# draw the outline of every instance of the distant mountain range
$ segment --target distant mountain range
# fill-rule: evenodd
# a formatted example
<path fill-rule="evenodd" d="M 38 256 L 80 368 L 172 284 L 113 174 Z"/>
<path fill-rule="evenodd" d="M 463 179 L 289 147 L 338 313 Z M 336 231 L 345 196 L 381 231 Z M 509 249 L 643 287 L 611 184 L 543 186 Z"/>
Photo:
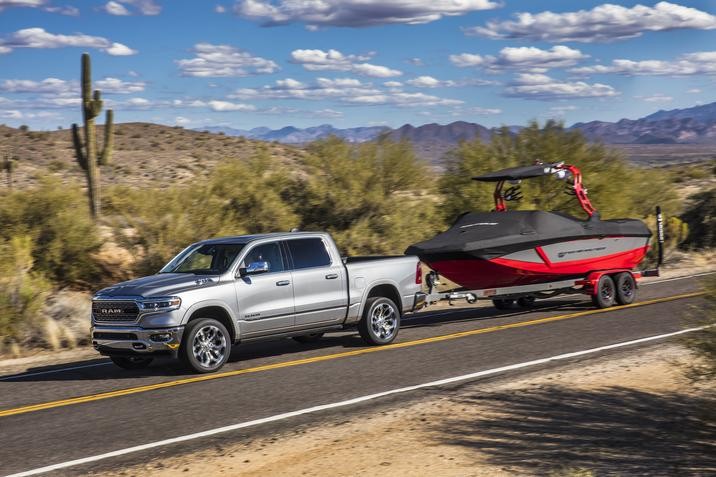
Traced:
<path fill-rule="evenodd" d="M 396 129 L 385 127 L 364 127 L 339 129 L 327 124 L 303 129 L 290 126 L 281 129 L 257 128 L 249 130 L 242 130 L 223 127 L 205 127 L 200 130 L 234 136 L 243 136 L 249 138 L 291 144 L 302 144 L 334 135 L 351 142 L 363 142 L 372 140 L 383 134 L 395 140 L 408 139 L 413 145 L 417 154 L 428 160 L 435 161 L 462 141 L 468 141 L 477 137 L 487 141 L 497 128 L 488 128 L 476 123 L 458 121 L 446 125 L 430 124 L 415 126 L 408 124 Z M 684 109 L 662 110 L 637 120 L 624 119 L 614 122 L 594 121 L 575 124 L 568 129 L 581 131 L 591 141 L 619 145 L 648 145 L 687 144 L 716 145 L 716 102 Z M 522 128 L 518 126 L 508 126 L 515 134 Z"/>

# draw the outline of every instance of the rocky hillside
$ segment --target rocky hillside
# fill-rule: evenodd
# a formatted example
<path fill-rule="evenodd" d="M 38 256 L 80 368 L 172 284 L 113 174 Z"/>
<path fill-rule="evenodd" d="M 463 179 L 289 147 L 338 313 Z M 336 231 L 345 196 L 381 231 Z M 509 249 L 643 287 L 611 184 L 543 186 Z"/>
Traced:
<path fill-rule="evenodd" d="M 288 163 L 292 163 L 305 152 L 290 146 L 229 136 L 146 123 L 124 123 L 115 126 L 115 142 L 112 163 L 101 168 L 102 183 L 115 184 L 120 183 L 156 187 L 160 184 L 186 183 L 208 174 L 220 161 L 232 158 L 249 158 L 265 146 L 272 155 L 282 158 Z M 0 154 L 9 154 L 17 158 L 17 165 L 13 177 L 13 186 L 22 187 L 35 183 L 38 179 L 49 174 L 60 177 L 64 181 L 84 181 L 84 174 L 76 163 L 70 129 L 46 132 L 25 131 L 0 125 Z M 98 137 L 103 138 L 102 127 L 98 127 Z M 4 173 L 0 183 L 3 187 L 6 182 Z"/>

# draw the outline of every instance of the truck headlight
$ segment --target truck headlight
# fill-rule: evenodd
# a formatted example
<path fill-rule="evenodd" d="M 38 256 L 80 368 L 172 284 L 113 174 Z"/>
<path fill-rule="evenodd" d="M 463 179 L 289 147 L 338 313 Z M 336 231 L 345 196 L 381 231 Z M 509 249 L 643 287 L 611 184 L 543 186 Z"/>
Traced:
<path fill-rule="evenodd" d="M 181 304 L 181 299 L 178 297 L 165 297 L 149 298 L 141 300 L 139 303 L 141 311 L 145 313 L 152 312 L 163 312 L 176 310 L 180 308 Z"/>

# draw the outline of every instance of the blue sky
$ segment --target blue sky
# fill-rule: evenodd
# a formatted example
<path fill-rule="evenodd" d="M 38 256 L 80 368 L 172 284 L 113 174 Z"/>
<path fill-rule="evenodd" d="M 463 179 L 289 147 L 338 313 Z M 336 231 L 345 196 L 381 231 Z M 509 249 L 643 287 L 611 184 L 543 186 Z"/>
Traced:
<path fill-rule="evenodd" d="M 118 122 L 145 121 L 196 128 L 217 124 L 238 128 L 297 126 L 302 127 L 330 123 L 338 127 L 440 123 L 464 120 L 491 126 L 524 124 L 531 119 L 562 118 L 568 125 L 579 121 L 635 119 L 660 109 L 674 109 L 712 102 L 716 59 L 716 1 L 647 2 L 471 0 L 241 0 L 235 1 L 141 0 L 86 1 L 49 0 L 0 0 L 0 123 L 16 126 L 26 124 L 35 129 L 55 129 L 81 120 L 78 91 L 81 52 L 92 55 L 93 79 Z"/>

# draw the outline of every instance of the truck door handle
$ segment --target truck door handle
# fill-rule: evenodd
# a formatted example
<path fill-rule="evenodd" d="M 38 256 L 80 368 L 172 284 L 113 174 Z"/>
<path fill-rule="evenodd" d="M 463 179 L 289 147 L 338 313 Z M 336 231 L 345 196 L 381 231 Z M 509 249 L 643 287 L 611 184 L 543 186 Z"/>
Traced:
<path fill-rule="evenodd" d="M 290 281 L 288 280 L 284 280 L 276 282 L 276 286 L 286 286 L 290 284 Z"/>
<path fill-rule="evenodd" d="M 338 278 L 338 274 L 329 274 L 324 277 L 328 280 L 336 279 Z"/>

